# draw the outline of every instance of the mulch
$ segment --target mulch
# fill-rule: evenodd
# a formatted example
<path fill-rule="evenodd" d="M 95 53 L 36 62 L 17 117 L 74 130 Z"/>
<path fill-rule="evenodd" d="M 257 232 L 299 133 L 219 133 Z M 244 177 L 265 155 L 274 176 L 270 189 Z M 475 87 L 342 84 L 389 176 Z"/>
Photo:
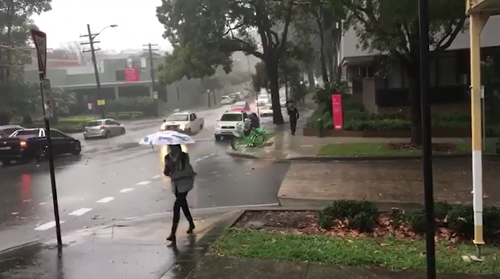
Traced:
<path fill-rule="evenodd" d="M 346 222 L 340 222 L 331 229 L 327 230 L 322 228 L 318 225 L 319 212 L 315 211 L 259 211 L 255 212 L 247 212 L 233 227 L 240 228 L 257 229 L 272 232 L 291 234 L 320 235 L 335 237 L 348 237 L 352 238 L 375 237 L 383 237 L 390 236 L 399 239 L 407 239 L 422 240 L 425 236 L 414 233 L 406 224 L 400 224 L 396 228 L 387 214 L 382 213 L 379 218 L 377 227 L 370 233 L 361 233 L 356 230 L 349 229 Z M 440 226 L 436 230 L 436 234 L 435 239 L 437 243 L 440 240 L 445 240 L 453 243 L 462 240 L 449 229 Z"/>
<path fill-rule="evenodd" d="M 388 147 L 390 150 L 397 151 L 409 151 L 420 150 L 423 148 L 420 146 L 416 146 L 410 143 L 388 143 Z M 433 152 L 444 153 L 451 153 L 455 151 L 457 147 L 453 144 L 447 143 L 433 143 L 432 146 L 432 150 Z"/>

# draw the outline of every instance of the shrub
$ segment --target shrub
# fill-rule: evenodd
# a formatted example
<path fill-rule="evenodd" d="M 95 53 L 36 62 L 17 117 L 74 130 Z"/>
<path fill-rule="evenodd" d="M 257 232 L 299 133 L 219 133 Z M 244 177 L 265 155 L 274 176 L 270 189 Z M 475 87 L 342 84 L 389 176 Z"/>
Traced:
<path fill-rule="evenodd" d="M 447 216 L 447 220 L 449 228 L 458 234 L 464 237 L 469 238 L 473 238 L 473 210 L 472 206 L 466 205 L 460 205 L 456 206 L 452 206 Z"/>
<path fill-rule="evenodd" d="M 447 217 L 449 211 L 451 210 L 452 206 L 449 204 L 445 202 L 436 202 L 434 205 L 434 215 L 436 219 L 443 220 Z"/>
<path fill-rule="evenodd" d="M 377 224 L 378 214 L 378 209 L 375 203 L 367 201 L 338 200 L 340 201 L 335 201 L 321 212 L 319 221 L 319 225 L 324 228 L 328 228 L 334 225 L 335 220 L 348 221 L 349 228 L 358 230 L 362 232 L 369 232 L 373 230 Z"/>
<path fill-rule="evenodd" d="M 361 232 L 372 232 L 375 228 L 377 224 L 377 220 L 376 215 L 374 216 L 367 212 L 361 212 L 357 214 L 354 217 L 349 220 L 349 228 L 357 230 Z"/>
<path fill-rule="evenodd" d="M 484 236 L 487 239 L 498 239 L 498 237 L 500 233 L 500 209 L 497 207 L 486 207 L 483 211 Z"/>
<path fill-rule="evenodd" d="M 420 234 L 425 233 L 426 229 L 426 224 L 425 211 L 422 207 L 420 208 L 407 214 L 407 221 L 409 226 L 413 232 Z"/>
<path fill-rule="evenodd" d="M 406 217 L 405 212 L 401 210 L 398 208 L 393 208 L 391 209 L 390 218 L 392 222 L 392 227 L 395 229 L 399 228 L 400 226 L 406 222 Z"/>

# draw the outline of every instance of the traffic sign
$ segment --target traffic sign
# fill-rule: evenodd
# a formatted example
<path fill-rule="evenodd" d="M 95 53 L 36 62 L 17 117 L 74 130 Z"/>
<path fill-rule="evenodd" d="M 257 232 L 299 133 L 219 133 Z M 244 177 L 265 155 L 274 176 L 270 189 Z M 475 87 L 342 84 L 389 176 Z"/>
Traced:
<path fill-rule="evenodd" d="M 53 113 L 52 94 L 50 80 L 48 79 L 44 79 L 41 81 L 42 101 L 44 105 L 44 116 L 48 118 L 49 118 L 53 117 Z"/>
<path fill-rule="evenodd" d="M 43 32 L 38 30 L 31 29 L 31 33 L 33 41 L 34 41 L 37 52 L 37 53 L 39 72 L 42 73 L 44 77 L 46 74 L 46 69 L 47 63 L 46 65 L 47 57 L 47 38 L 46 33 Z"/>
<path fill-rule="evenodd" d="M 158 93 L 159 92 L 155 91 L 153 93 L 153 99 L 155 99 L 155 100 L 159 98 Z"/>
<path fill-rule="evenodd" d="M 97 100 L 97 105 L 100 106 L 104 106 L 105 104 L 105 100 L 103 99 L 99 100 Z"/>

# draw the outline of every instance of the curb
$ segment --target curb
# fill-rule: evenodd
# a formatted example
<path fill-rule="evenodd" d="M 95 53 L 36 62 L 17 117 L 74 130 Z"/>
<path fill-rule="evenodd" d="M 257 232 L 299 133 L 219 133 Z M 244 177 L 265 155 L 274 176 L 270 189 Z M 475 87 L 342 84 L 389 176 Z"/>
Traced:
<path fill-rule="evenodd" d="M 16 250 L 26 248 L 33 246 L 39 245 L 44 242 L 43 241 L 43 240 L 38 239 L 33 241 L 17 245 L 7 248 L 0 250 L 0 255 L 4 255 Z"/>
<path fill-rule="evenodd" d="M 277 158 L 261 157 L 256 155 L 238 152 L 230 151 L 225 152 L 230 156 L 239 158 L 267 160 L 272 160 L 275 162 L 344 162 L 369 161 L 394 161 L 417 160 L 421 160 L 422 156 L 352 156 L 301 156 L 289 158 Z M 440 154 L 432 156 L 433 159 L 454 158 L 465 158 L 473 156 L 470 154 Z M 500 156 L 491 154 L 484 154 L 483 158 L 490 160 L 500 160 Z"/>

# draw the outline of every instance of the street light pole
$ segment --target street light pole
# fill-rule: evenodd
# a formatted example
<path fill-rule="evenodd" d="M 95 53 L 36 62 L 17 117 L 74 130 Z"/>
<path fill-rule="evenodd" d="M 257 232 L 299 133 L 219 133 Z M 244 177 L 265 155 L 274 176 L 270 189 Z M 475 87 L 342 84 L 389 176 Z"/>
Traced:
<path fill-rule="evenodd" d="M 429 0 L 419 0 L 418 5 L 419 33 L 420 69 L 420 81 L 422 132 L 423 160 L 424 200 L 425 198 L 426 232 L 426 250 L 427 272 L 427 279 L 436 279 L 435 251 L 435 242 L 434 238 L 435 234 L 434 200 L 433 193 L 432 153 L 431 117 L 430 112 L 430 105 L 428 96 L 430 87 L 429 74 L 430 70 L 429 61 Z"/>
<path fill-rule="evenodd" d="M 155 116 L 158 117 L 158 102 L 157 104 L 158 98 L 158 93 L 156 90 L 155 74 L 154 69 L 153 55 L 153 51 L 157 51 L 159 49 L 153 49 L 153 47 L 157 47 L 159 45 L 150 43 L 142 46 L 149 48 L 147 50 L 149 54 L 150 65 L 151 85 L 153 93 L 153 96 L 155 104 Z"/>
<path fill-rule="evenodd" d="M 100 48 L 95 48 L 94 44 L 99 43 L 99 41 L 95 41 L 95 38 L 105 29 L 109 27 L 117 27 L 117 25 L 110 25 L 103 28 L 99 33 L 93 34 L 91 30 L 90 24 L 87 24 L 87 30 L 88 34 L 79 37 L 88 37 L 89 41 L 81 44 L 90 46 L 90 50 L 85 50 L 82 52 L 91 52 L 92 59 L 94 70 L 96 82 L 97 96 L 97 106 L 99 107 L 101 118 L 105 118 L 105 101 L 102 97 L 101 90 L 101 86 L 99 74 L 95 52 L 100 50 Z"/>

